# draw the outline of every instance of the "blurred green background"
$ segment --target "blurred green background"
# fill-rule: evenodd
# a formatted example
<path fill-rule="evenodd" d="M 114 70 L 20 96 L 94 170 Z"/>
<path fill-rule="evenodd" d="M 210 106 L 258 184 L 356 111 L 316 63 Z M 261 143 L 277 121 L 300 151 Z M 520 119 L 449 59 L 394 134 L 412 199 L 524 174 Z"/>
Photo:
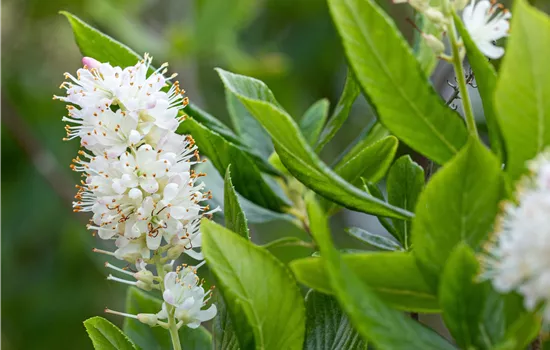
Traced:
<path fill-rule="evenodd" d="M 91 248 L 99 243 L 83 228 L 88 217 L 71 213 L 71 202 L 78 176 L 68 170 L 78 146 L 76 142 L 62 143 L 64 104 L 52 100 L 52 94 L 59 94 L 64 71 L 73 72 L 80 66 L 81 57 L 66 19 L 57 12 L 67 10 L 141 53 L 151 52 L 157 64 L 168 60 L 171 72 L 178 72 L 180 81 L 192 102 L 229 124 L 222 85 L 212 68 L 217 66 L 264 80 L 271 88 L 283 106 L 298 119 L 314 101 L 325 97 L 335 104 L 342 89 L 346 73 L 345 59 L 325 2 L 321 0 L 188 0 L 3 0 L 2 5 L 2 215 L 2 344 L 5 349 L 87 349 L 92 347 L 81 323 L 85 318 L 102 314 L 104 306 L 122 310 L 125 288 L 105 280 L 104 257 L 92 254 Z M 373 117 L 362 96 L 356 103 L 349 119 L 333 141 L 327 145 L 322 157 L 329 163 L 354 139 Z M 266 242 L 295 229 L 288 223 L 253 226 L 255 241 Z M 353 215 L 346 211 L 337 218 L 337 225 L 370 227 L 379 231 L 376 221 L 366 215 Z M 390 1 L 381 0 L 381 4 L 395 17 L 409 39 L 414 30 L 404 19 L 411 14 L 406 6 L 393 6 Z M 444 86 L 444 79 L 434 80 L 434 84 Z M 122 319 L 109 318 L 118 325 Z M 539 1 L 539 5 L 549 6 L 547 1 Z"/>

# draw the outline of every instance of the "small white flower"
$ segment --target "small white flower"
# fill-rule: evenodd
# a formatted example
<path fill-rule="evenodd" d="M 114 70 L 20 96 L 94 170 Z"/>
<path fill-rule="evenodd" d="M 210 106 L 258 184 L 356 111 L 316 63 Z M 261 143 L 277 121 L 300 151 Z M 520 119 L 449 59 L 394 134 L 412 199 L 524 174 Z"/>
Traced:
<path fill-rule="evenodd" d="M 165 290 L 163 294 L 164 303 L 161 310 L 157 315 L 159 319 L 164 319 L 168 317 L 166 303 L 175 308 L 174 315 L 177 319 L 190 328 L 195 328 L 199 327 L 201 323 L 213 319 L 217 312 L 216 306 L 213 303 L 207 310 L 202 310 L 208 301 L 211 290 L 205 292 L 196 273 L 196 270 L 200 265 L 195 268 L 187 267 L 177 269 L 176 272 L 170 272 L 165 276 L 164 283 Z"/>
<path fill-rule="evenodd" d="M 516 200 L 512 203 L 506 203 L 503 212 L 496 223 L 495 240 L 487 247 L 487 254 L 482 260 L 484 267 L 483 278 L 491 279 L 495 289 L 501 292 L 515 291 L 524 296 L 524 304 L 527 309 L 532 310 L 540 303 L 544 304 L 543 315 L 545 322 L 550 323 L 550 265 L 550 152 L 542 155 L 528 164 L 532 174 L 522 179 L 518 187 Z"/>
<path fill-rule="evenodd" d="M 504 37 L 508 36 L 509 28 L 509 21 L 511 14 L 508 10 L 504 9 L 501 4 L 495 3 L 492 4 L 489 0 L 472 0 L 470 4 L 464 8 L 462 16 L 464 24 L 472 39 L 483 54 L 492 59 L 497 59 L 503 56 L 504 52 L 504 48 L 494 45 L 494 41 L 498 40 Z"/>

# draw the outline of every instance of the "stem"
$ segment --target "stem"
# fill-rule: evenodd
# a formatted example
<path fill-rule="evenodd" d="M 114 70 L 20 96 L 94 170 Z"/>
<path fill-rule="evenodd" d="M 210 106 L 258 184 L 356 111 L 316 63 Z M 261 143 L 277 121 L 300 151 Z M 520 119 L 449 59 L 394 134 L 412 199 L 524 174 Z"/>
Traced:
<path fill-rule="evenodd" d="M 181 350 L 181 344 L 178 331 L 177 322 L 174 316 L 174 307 L 166 302 L 166 306 L 168 317 L 168 328 L 173 346 L 173 350 Z M 165 289 L 164 284 L 164 278 L 166 274 L 164 270 L 163 265 L 161 261 L 160 256 L 156 254 L 153 260 L 155 261 L 157 272 L 158 277 L 161 279 L 160 286 L 161 293 L 164 293 Z"/>
<path fill-rule="evenodd" d="M 452 49 L 452 61 L 457 79 L 467 126 L 469 132 L 474 138 L 478 138 L 478 135 L 470 96 L 467 89 L 467 85 L 460 53 L 460 46 L 453 17 L 451 13 L 448 17 L 450 23 L 449 28 L 449 37 Z"/>

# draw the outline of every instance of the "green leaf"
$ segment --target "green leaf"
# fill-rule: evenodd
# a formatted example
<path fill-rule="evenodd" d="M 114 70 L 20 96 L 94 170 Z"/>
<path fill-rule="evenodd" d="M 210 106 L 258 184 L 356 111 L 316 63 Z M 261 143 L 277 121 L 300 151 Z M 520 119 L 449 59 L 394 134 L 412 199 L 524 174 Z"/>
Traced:
<path fill-rule="evenodd" d="M 398 159 L 392 166 L 388 174 L 386 184 L 388 195 L 388 202 L 393 205 L 403 208 L 409 211 L 414 212 L 417 200 L 424 186 L 424 172 L 423 168 L 413 161 L 408 154 Z M 410 222 L 403 220 L 393 219 L 393 225 L 397 233 L 399 242 L 408 250 L 410 246 Z"/>
<path fill-rule="evenodd" d="M 460 348 L 467 349 L 477 347 L 477 340 L 479 336 L 480 324 L 481 323 L 485 297 L 485 285 L 477 283 L 475 279 L 478 273 L 479 265 L 472 249 L 467 245 L 462 243 L 458 245 L 449 257 L 445 266 L 439 287 L 439 300 L 443 313 L 443 318 L 447 326 Z"/>
<path fill-rule="evenodd" d="M 256 349 L 301 349 L 304 341 L 305 309 L 301 295 L 295 281 L 285 266 L 268 252 L 236 234 L 208 220 L 204 219 L 201 224 L 201 230 L 203 234 L 203 252 L 210 268 L 218 280 L 226 301 L 231 311 L 231 304 L 237 304 L 242 308 L 253 331 Z M 247 346 L 241 345 L 241 349 L 250 348 L 251 343 Z"/>
<path fill-rule="evenodd" d="M 417 266 L 414 258 L 411 254 L 402 252 L 375 252 L 369 253 L 344 254 L 341 259 L 346 265 L 362 283 L 369 286 L 380 298 L 394 307 L 405 311 L 431 313 L 440 311 L 436 295 L 430 289 Z M 323 264 L 322 259 L 311 257 L 292 261 L 290 266 L 298 281 L 309 287 L 327 294 L 334 294 L 334 288 L 330 282 L 327 271 Z"/>
<path fill-rule="evenodd" d="M 365 179 L 362 179 L 363 185 L 366 191 L 375 197 L 383 201 L 386 201 L 384 195 L 378 186 L 378 185 L 367 182 Z M 395 238 L 399 241 L 400 237 L 397 231 L 393 225 L 392 221 L 384 217 L 378 216 L 377 218 L 381 225 Z"/>
<path fill-rule="evenodd" d="M 218 350 L 240 350 L 239 343 L 236 331 L 233 326 L 233 322 L 227 309 L 226 304 L 222 296 L 218 294 L 216 302 L 217 308 L 217 314 L 213 324 L 213 349 Z"/>
<path fill-rule="evenodd" d="M 415 31 L 415 37 L 413 50 L 414 54 L 420 65 L 420 66 L 426 77 L 430 77 L 437 65 L 438 59 L 433 49 L 429 47 L 426 41 L 422 36 L 423 33 L 428 35 L 430 34 L 440 39 L 441 39 L 441 32 L 431 20 L 427 19 L 421 12 L 417 12 L 415 17 L 416 19 L 416 24 L 421 31 Z"/>
<path fill-rule="evenodd" d="M 349 64 L 353 70 L 360 85 L 376 110 L 382 123 L 396 136 L 414 149 L 440 164 L 445 162 L 458 152 L 467 140 L 467 131 L 459 115 L 446 106 L 427 79 L 407 43 L 393 22 L 373 0 L 329 0 L 329 7 L 334 21 L 342 40 Z"/>
<path fill-rule="evenodd" d="M 535 313 L 524 313 L 521 317 L 514 322 L 508 329 L 505 334 L 502 341 L 493 348 L 497 350 L 507 350 L 524 349 L 528 347 L 529 345 L 539 334 L 541 323 L 539 316 Z M 548 348 L 542 347 L 543 350 Z"/>
<path fill-rule="evenodd" d="M 93 343 L 94 349 L 105 350 L 136 350 L 135 346 L 125 334 L 116 326 L 104 318 L 95 316 L 84 321 L 84 325 L 89 336 Z"/>
<path fill-rule="evenodd" d="M 412 240 L 415 254 L 422 269 L 426 274 L 427 280 L 435 290 L 438 278 L 450 253 L 459 242 L 464 241 L 475 250 L 482 241 L 486 240 L 487 235 L 490 231 L 496 215 L 502 187 L 500 164 L 493 154 L 482 145 L 478 140 L 472 139 L 460 153 L 434 175 L 420 196 L 416 208 L 416 217 L 412 224 Z"/>
<path fill-rule="evenodd" d="M 328 116 L 329 106 L 329 101 L 326 99 L 321 99 L 309 107 L 304 114 L 301 119 L 299 124 L 303 135 L 306 140 L 310 146 L 314 147 L 318 139 L 320 134 L 326 121 Z"/>
<path fill-rule="evenodd" d="M 268 159 L 274 151 L 273 145 L 269 136 L 258 121 L 252 116 L 240 101 L 230 90 L 226 89 L 226 99 L 227 109 L 233 125 L 237 133 L 241 138 L 241 139 L 250 149 L 255 150 L 260 154 L 263 159 Z"/>
<path fill-rule="evenodd" d="M 381 235 L 373 234 L 357 227 L 353 227 L 345 230 L 346 232 L 358 240 L 364 243 L 375 247 L 383 250 L 392 251 L 398 251 L 403 250 L 403 247 L 397 242 L 387 237 Z"/>
<path fill-rule="evenodd" d="M 327 143 L 331 140 L 347 119 L 352 106 L 360 92 L 360 89 L 350 70 L 348 70 L 343 92 L 327 124 L 323 130 L 315 148 L 315 152 L 319 153 Z"/>
<path fill-rule="evenodd" d="M 365 179 L 369 182 L 375 183 L 384 177 L 394 159 L 398 146 L 398 140 L 391 135 L 369 145 L 360 142 L 335 166 L 334 171 L 345 180 L 358 188 L 361 188 L 362 182 L 361 178 Z M 331 202 L 327 208 L 327 212 L 330 216 L 337 210 L 338 206 Z"/>
<path fill-rule="evenodd" d="M 233 163 L 233 169 L 232 180 L 236 190 L 242 195 L 256 204 L 274 211 L 282 212 L 282 207 L 286 204 L 273 190 L 264 180 L 258 168 L 250 158 L 235 145 L 225 139 L 215 132 L 207 128 L 196 121 L 192 118 L 187 118 L 180 126 L 180 130 L 185 133 L 191 134 L 196 141 L 201 155 L 206 155 L 220 174 L 224 174 L 229 165 Z"/>
<path fill-rule="evenodd" d="M 326 271 L 328 280 L 334 291 L 337 299 L 360 335 L 365 339 L 373 342 L 376 348 L 395 349 L 452 349 L 454 348 L 436 333 L 426 328 L 419 323 L 406 316 L 400 311 L 392 309 L 381 300 L 379 296 L 372 291 L 369 285 L 365 284 L 348 264 L 340 255 L 333 245 L 330 231 L 328 227 L 328 219 L 316 201 L 314 195 L 306 197 L 306 204 L 312 233 L 320 248 L 322 265 Z"/>
<path fill-rule="evenodd" d="M 275 144 L 276 150 L 286 168 L 301 182 L 326 198 L 351 209 L 384 216 L 406 218 L 412 216 L 409 212 L 396 208 L 365 193 L 352 186 L 328 168 L 311 149 L 301 134 L 295 121 L 279 106 L 272 93 L 262 81 L 224 71 L 218 68 L 217 70 L 226 87 L 235 93 L 255 118 L 261 123 L 271 136 Z"/>
<path fill-rule="evenodd" d="M 240 204 L 234 187 L 231 179 L 230 166 L 228 166 L 225 176 L 224 187 L 224 206 L 225 224 L 228 229 L 237 233 L 249 240 L 250 236 L 246 218 Z"/>
<path fill-rule="evenodd" d="M 291 246 L 296 246 L 313 249 L 314 247 L 314 243 L 304 241 L 296 237 L 283 237 L 278 239 L 277 239 L 263 245 L 262 247 L 269 250 L 275 248 Z"/>
<path fill-rule="evenodd" d="M 360 337 L 351 325 L 346 314 L 342 311 L 335 298 L 312 290 L 310 290 L 306 296 L 306 313 L 307 317 L 306 326 L 306 337 L 304 349 L 311 350 L 323 349 L 330 350 L 354 350 L 367 349 L 367 344 Z"/>
<path fill-rule="evenodd" d="M 124 332 L 142 349 L 172 350 L 172 345 L 168 330 L 158 327 L 151 327 L 133 318 L 125 318 L 123 328 Z M 158 313 L 161 309 L 162 305 L 162 301 L 135 287 L 131 287 L 127 289 L 126 302 L 126 312 L 131 314 L 146 313 Z M 196 329 L 191 329 L 185 326 L 179 329 L 179 335 L 182 345 L 182 350 L 197 350 L 210 348 L 212 339 L 210 333 L 202 326 Z"/>
<path fill-rule="evenodd" d="M 509 40 L 497 83 L 494 102 L 507 150 L 507 170 L 512 180 L 517 179 L 525 170 L 525 162 L 533 158 L 550 144 L 550 71 L 547 58 L 550 54 L 550 20 L 548 16 L 532 7 L 524 0 L 516 0 L 511 21 L 511 35 Z"/>

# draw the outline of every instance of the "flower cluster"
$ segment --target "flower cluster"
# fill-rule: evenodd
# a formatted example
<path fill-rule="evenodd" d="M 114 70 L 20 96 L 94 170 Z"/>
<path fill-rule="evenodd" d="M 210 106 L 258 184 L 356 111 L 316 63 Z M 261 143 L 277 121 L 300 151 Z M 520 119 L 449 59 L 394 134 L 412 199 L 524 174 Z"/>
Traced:
<path fill-rule="evenodd" d="M 449 0 L 451 6 L 432 7 L 429 0 L 394 0 L 394 3 L 408 3 L 417 11 L 422 14 L 429 20 L 443 33 L 455 29 L 450 28 L 449 10 L 462 11 L 462 18 L 465 27 L 474 42 L 478 48 L 483 54 L 492 59 L 497 59 L 503 56 L 504 49 L 493 44 L 494 42 L 504 37 L 508 36 L 511 13 L 495 0 L 472 0 L 468 5 L 468 0 Z M 423 33 L 423 37 L 428 45 L 439 55 L 443 54 L 445 50 L 445 45 L 441 40 L 432 34 Z"/>
<path fill-rule="evenodd" d="M 102 239 L 115 241 L 116 251 L 95 250 L 135 264 L 139 272 L 130 274 L 138 281 L 132 282 L 109 275 L 109 279 L 137 286 L 148 291 L 154 288 L 163 290 L 161 278 L 153 275 L 146 267 L 149 262 L 160 266 L 170 260 L 176 260 L 183 252 L 197 260 L 204 260 L 201 253 L 200 220 L 213 212 L 203 202 L 212 196 L 204 190 L 204 183 L 196 181 L 203 175 L 194 171 L 191 166 L 201 161 L 192 136 L 176 134 L 176 130 L 183 119 L 179 112 L 189 103 L 177 81 L 172 82 L 175 75 L 165 78 L 167 63 L 156 70 L 151 69 L 152 57 L 145 55 L 136 65 L 124 68 L 115 67 L 88 57 L 83 58 L 84 67 L 78 70 L 76 76 L 66 73 L 66 80 L 60 87 L 66 89 L 66 95 L 53 97 L 67 103 L 68 115 L 62 120 L 71 123 L 66 126 L 67 140 L 78 138 L 82 147 L 70 168 L 81 173 L 83 177 L 73 204 L 75 212 L 92 212 L 92 219 L 87 227 Z M 199 291 L 203 288 L 194 284 L 194 299 L 192 313 L 184 315 L 186 320 L 196 316 L 201 320 L 209 319 L 199 311 L 203 304 Z M 120 271 L 126 271 L 109 264 L 105 266 Z M 195 320 L 184 324 L 196 325 Z M 207 315 L 213 317 L 211 310 Z"/>
<path fill-rule="evenodd" d="M 546 323 L 550 325 L 550 296 L 547 292 L 550 288 L 550 215 L 550 152 L 540 154 L 535 160 L 528 163 L 530 175 L 524 177 L 518 184 L 515 201 L 504 203 L 503 210 L 496 223 L 495 234 L 492 240 L 486 248 L 486 253 L 481 259 L 483 268 L 482 279 L 491 279 L 493 285 L 498 292 L 506 292 L 515 291 L 524 296 L 525 307 L 530 310 L 537 308 L 539 304 L 543 304 L 543 317 Z"/>

